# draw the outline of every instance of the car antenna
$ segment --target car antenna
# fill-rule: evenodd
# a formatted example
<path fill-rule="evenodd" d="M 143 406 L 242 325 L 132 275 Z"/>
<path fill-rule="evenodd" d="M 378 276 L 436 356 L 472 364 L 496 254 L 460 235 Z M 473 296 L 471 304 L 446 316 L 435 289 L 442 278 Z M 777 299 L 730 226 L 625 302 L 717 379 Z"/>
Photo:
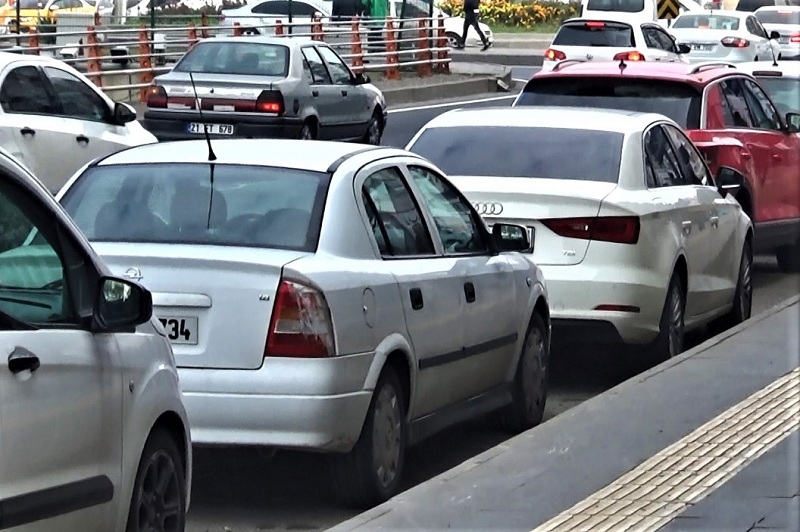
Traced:
<path fill-rule="evenodd" d="M 209 202 L 207 218 L 207 229 L 210 229 L 210 219 L 213 206 L 214 188 L 214 175 L 215 165 L 212 163 L 217 160 L 217 158 L 213 150 L 209 133 L 203 115 L 201 103 L 198 96 L 192 72 L 188 72 L 192 87 L 196 106 L 199 114 L 208 148 L 208 161 L 212 162 L 210 169 L 210 187 Z"/>

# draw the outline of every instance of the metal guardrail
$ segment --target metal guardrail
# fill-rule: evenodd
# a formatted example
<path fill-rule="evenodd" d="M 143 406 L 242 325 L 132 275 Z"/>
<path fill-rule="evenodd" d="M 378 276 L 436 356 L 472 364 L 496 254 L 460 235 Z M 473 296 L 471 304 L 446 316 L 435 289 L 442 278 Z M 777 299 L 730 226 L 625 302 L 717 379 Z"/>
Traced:
<path fill-rule="evenodd" d="M 144 101 L 146 89 L 157 75 L 172 70 L 168 63 L 177 61 L 200 40 L 228 35 L 265 35 L 323 41 L 336 50 L 355 72 L 382 72 L 387 80 L 401 79 L 401 72 L 423 77 L 438 73 L 449 73 L 450 51 L 445 34 L 443 17 L 433 18 L 374 19 L 355 17 L 348 21 L 323 22 L 318 16 L 309 21 L 287 24 L 279 20 L 269 24 L 239 16 L 229 23 L 211 25 L 205 14 L 198 25 L 150 27 L 142 25 L 137 28 L 104 25 L 97 13 L 92 23 L 85 30 L 75 27 L 75 21 L 62 32 L 60 21 L 56 32 L 40 33 L 38 27 L 23 35 L 19 46 L 14 46 L 13 51 L 30 54 L 51 55 L 85 72 L 86 76 L 113 98 L 120 99 L 121 93 L 127 92 L 129 101 Z M 20 34 L 0 35 L 0 47 L 19 42 Z"/>

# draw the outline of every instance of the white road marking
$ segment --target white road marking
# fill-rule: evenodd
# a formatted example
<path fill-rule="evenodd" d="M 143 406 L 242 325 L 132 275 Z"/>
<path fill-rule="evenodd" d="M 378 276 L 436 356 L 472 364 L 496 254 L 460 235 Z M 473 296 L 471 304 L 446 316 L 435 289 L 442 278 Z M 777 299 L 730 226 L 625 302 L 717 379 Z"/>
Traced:
<path fill-rule="evenodd" d="M 471 100 L 441 103 L 395 109 L 389 109 L 387 113 L 391 114 L 416 111 L 449 107 L 455 107 L 479 103 L 498 101 L 516 98 L 517 94 L 509 95 Z"/>
<path fill-rule="evenodd" d="M 796 368 L 660 452 L 604 488 L 536 528 L 533 532 L 559 532 L 585 530 L 596 532 L 611 530 L 634 530 L 638 532 L 653 532 L 664 526 L 685 510 L 710 494 L 759 457 L 773 448 L 800 427 L 800 368 Z"/>

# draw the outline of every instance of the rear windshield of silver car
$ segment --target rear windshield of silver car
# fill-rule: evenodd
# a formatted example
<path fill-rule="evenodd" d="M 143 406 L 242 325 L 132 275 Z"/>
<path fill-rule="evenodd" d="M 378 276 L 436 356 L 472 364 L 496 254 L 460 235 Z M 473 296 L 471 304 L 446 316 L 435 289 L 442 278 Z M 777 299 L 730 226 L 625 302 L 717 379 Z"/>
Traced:
<path fill-rule="evenodd" d="M 739 29 L 740 21 L 738 17 L 719 15 L 704 15 L 684 15 L 676 19 L 672 26 L 673 29 L 701 29 L 722 30 L 735 31 Z"/>
<path fill-rule="evenodd" d="M 769 11 L 761 11 L 755 13 L 756 18 L 763 24 L 775 24 L 800 25 L 800 10 L 773 10 Z"/>
<path fill-rule="evenodd" d="M 312 252 L 316 250 L 324 204 L 329 182 L 329 174 L 274 167 L 218 164 L 152 164 L 97 166 L 86 171 L 63 197 L 61 203 L 91 241 L 179 244 L 195 244 L 285 249 Z"/>
<path fill-rule="evenodd" d="M 586 4 L 586 10 L 593 11 L 621 12 L 626 13 L 638 13 L 644 10 L 644 0 L 589 0 Z"/>
<path fill-rule="evenodd" d="M 618 182 L 623 134 L 614 132 L 577 129 L 533 127 L 458 127 L 427 128 L 410 149 L 433 162 L 447 174 L 457 176 L 525 177 L 612 182 Z M 576 157 L 576 146 L 580 148 L 580 156 Z"/>
<path fill-rule="evenodd" d="M 579 46 L 602 47 L 635 47 L 636 45 L 631 26 L 623 23 L 596 21 L 566 22 L 558 31 L 553 41 L 553 46 Z"/>
<path fill-rule="evenodd" d="M 579 107 L 591 107 L 656 113 L 668 116 L 685 129 L 695 129 L 699 128 L 702 93 L 687 83 L 656 79 L 588 76 L 566 77 L 536 78 L 529 81 L 516 103 L 517 106 L 535 105 L 540 106 Z"/>
<path fill-rule="evenodd" d="M 261 43 L 213 41 L 206 41 L 198 44 L 182 58 L 174 68 L 173 72 L 185 72 L 213 74 L 284 77 L 288 76 L 289 64 L 289 48 L 283 45 Z"/>

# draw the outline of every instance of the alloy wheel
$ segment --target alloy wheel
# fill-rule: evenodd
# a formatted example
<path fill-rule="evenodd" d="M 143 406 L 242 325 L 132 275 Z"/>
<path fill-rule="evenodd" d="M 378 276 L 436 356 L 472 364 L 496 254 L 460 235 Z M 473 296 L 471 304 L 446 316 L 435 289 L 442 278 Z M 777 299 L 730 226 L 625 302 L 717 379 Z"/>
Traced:
<path fill-rule="evenodd" d="M 161 449 L 152 455 L 148 461 L 137 501 L 138 530 L 142 532 L 181 532 L 181 489 L 179 476 L 175 464 L 169 454 Z"/>
<path fill-rule="evenodd" d="M 374 409 L 373 434 L 373 460 L 374 470 L 378 481 L 383 488 L 390 486 L 397 476 L 401 454 L 402 438 L 402 415 L 399 396 L 393 386 L 387 385 L 381 389 L 376 401 Z"/>
<path fill-rule="evenodd" d="M 310 126 L 306 124 L 302 127 L 300 134 L 300 139 L 303 140 L 313 140 L 313 134 Z"/>
<path fill-rule="evenodd" d="M 381 129 L 379 120 L 375 117 L 373 117 L 370 123 L 367 135 L 369 145 L 380 145 L 381 137 Z"/>
<path fill-rule="evenodd" d="M 738 302 L 740 306 L 740 311 L 742 320 L 746 320 L 750 318 L 752 310 L 752 297 L 753 293 L 752 276 L 752 257 L 750 253 L 745 252 L 741 267 L 740 292 L 740 297 Z"/>
<path fill-rule="evenodd" d="M 523 398 L 526 414 L 533 415 L 540 407 L 545 395 L 546 367 L 544 340 L 542 333 L 538 328 L 533 328 L 526 340 L 524 348 L 522 364 L 522 384 Z"/>
<path fill-rule="evenodd" d="M 680 354 L 683 348 L 684 330 L 684 307 L 679 285 L 674 283 L 670 296 L 669 332 L 669 356 L 674 357 Z"/>

